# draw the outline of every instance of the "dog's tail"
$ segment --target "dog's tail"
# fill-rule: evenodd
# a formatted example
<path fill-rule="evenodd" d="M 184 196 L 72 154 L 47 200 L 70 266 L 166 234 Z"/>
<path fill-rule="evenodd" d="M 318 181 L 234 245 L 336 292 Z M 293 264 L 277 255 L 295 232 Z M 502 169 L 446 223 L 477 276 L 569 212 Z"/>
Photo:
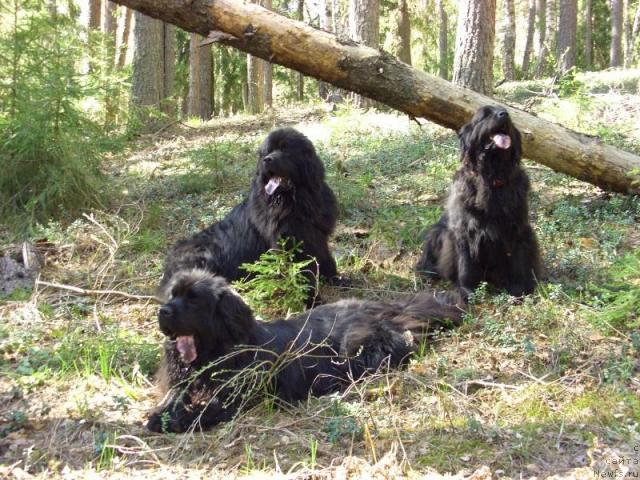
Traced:
<path fill-rule="evenodd" d="M 431 338 L 438 333 L 461 325 L 464 312 L 464 300 L 457 294 L 452 292 L 440 293 L 427 290 L 417 294 L 406 303 L 401 313 L 390 319 L 390 323 L 397 331 L 408 332 L 419 342 L 426 338 Z"/>
<path fill-rule="evenodd" d="M 426 291 L 418 294 L 403 304 L 397 304 L 393 312 L 386 310 L 380 312 L 377 318 L 363 318 L 358 322 L 353 322 L 347 329 L 341 341 L 341 354 L 355 360 L 351 363 L 352 373 L 357 376 L 386 367 L 394 368 L 405 364 L 413 352 L 419 351 L 425 344 L 440 332 L 461 325 L 464 311 L 461 307 L 449 303 L 453 298 Z"/>

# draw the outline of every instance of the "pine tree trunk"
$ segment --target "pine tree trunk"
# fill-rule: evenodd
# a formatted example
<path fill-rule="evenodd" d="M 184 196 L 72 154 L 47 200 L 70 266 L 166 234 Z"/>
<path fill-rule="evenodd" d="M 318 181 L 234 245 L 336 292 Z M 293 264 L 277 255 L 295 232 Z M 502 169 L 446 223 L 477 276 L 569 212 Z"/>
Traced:
<path fill-rule="evenodd" d="M 536 33 L 537 37 L 535 55 L 536 53 L 536 59 L 539 59 L 540 55 L 544 48 L 546 29 L 546 7 L 547 3 L 546 0 L 537 0 L 536 12 L 538 20 L 537 19 Z"/>
<path fill-rule="evenodd" d="M 547 0 L 546 5 L 545 34 L 545 40 L 542 48 L 539 53 L 537 61 L 535 76 L 536 78 L 540 78 L 545 75 L 547 69 L 549 53 L 556 51 L 557 39 L 557 0 Z"/>
<path fill-rule="evenodd" d="M 255 114 L 262 112 L 264 107 L 264 61 L 252 55 L 247 55 L 247 82 L 248 88 L 247 92 L 248 98 L 248 113 Z M 259 0 L 251 0 L 251 3 L 255 3 L 259 4 Z"/>
<path fill-rule="evenodd" d="M 623 0 L 610 0 L 611 12 L 611 34 L 610 57 L 610 67 L 619 67 L 623 65 L 622 56 L 622 40 L 623 18 Z"/>
<path fill-rule="evenodd" d="M 459 6 L 458 22 L 456 40 L 456 49 L 453 76 L 453 83 L 471 89 L 486 95 L 491 95 L 493 91 L 493 64 L 495 29 L 495 15 L 496 5 L 495 0 L 460 0 Z"/>
<path fill-rule="evenodd" d="M 213 113 L 212 90 L 212 65 L 211 44 L 200 46 L 204 38 L 197 34 L 190 34 L 189 57 L 189 89 L 187 115 L 190 117 L 196 117 L 204 121 L 209 120 Z"/>
<path fill-rule="evenodd" d="M 304 101 L 304 75 L 299 71 L 297 81 L 297 98 L 300 102 Z M 297 18 L 300 22 L 304 21 L 304 0 L 298 0 L 297 7 Z"/>
<path fill-rule="evenodd" d="M 209 35 L 210 39 L 328 82 L 340 88 L 348 89 L 368 96 L 416 118 L 422 117 L 449 128 L 458 129 L 467 122 L 479 107 L 496 101 L 406 65 L 395 57 L 370 47 L 360 46 L 253 5 L 230 0 L 115 0 L 119 3 L 177 24 L 185 30 Z M 505 106 L 522 135 L 523 153 L 525 157 L 608 190 L 631 193 L 640 192 L 636 182 L 639 178 L 635 171 L 640 170 L 640 157 L 604 144 L 601 139 L 581 134 L 515 108 Z M 252 30 L 246 28 L 250 23 Z"/>
<path fill-rule="evenodd" d="M 559 5 L 558 35 L 557 46 L 557 56 L 558 60 L 557 65 L 558 70 L 561 74 L 565 73 L 575 66 L 576 54 L 577 16 L 577 0 L 560 0 Z"/>
<path fill-rule="evenodd" d="M 357 42 L 370 47 L 379 48 L 379 0 L 349 0 L 349 24 L 350 38 Z M 362 108 L 372 107 L 374 102 L 357 94 L 353 96 L 354 106 Z"/>
<path fill-rule="evenodd" d="M 157 122 L 154 118 L 145 108 L 149 107 L 160 108 L 164 93 L 164 54 L 162 46 L 164 42 L 164 29 L 163 22 L 135 11 L 135 21 L 134 36 L 135 42 L 133 60 L 132 89 L 132 103 L 137 109 L 138 118 L 142 125 L 144 130 L 152 130 L 157 127 Z"/>
<path fill-rule="evenodd" d="M 269 62 L 264 62 L 264 106 L 267 108 L 271 108 L 273 105 L 273 65 Z M 272 10 L 272 0 L 263 0 L 263 5 L 267 10 Z"/>
<path fill-rule="evenodd" d="M 585 0 L 584 17 L 584 49 L 583 54 L 585 66 L 585 69 L 588 70 L 591 68 L 592 60 L 592 0 Z"/>
<path fill-rule="evenodd" d="M 439 35 L 438 39 L 439 61 L 439 76 L 445 79 L 449 78 L 448 65 L 448 17 L 444 5 L 444 0 L 436 0 L 437 4 L 439 23 Z"/>
<path fill-rule="evenodd" d="M 503 60 L 502 64 L 504 79 L 507 81 L 513 81 L 516 79 L 515 66 L 515 54 L 516 32 L 515 11 L 514 0 L 504 0 L 503 5 L 504 9 L 503 14 L 504 18 L 502 27 L 503 31 L 503 50 L 502 54 Z"/>
<path fill-rule="evenodd" d="M 102 4 L 101 0 L 89 0 L 89 17 L 88 26 L 90 30 L 99 30 L 101 26 L 101 18 Z"/>
<path fill-rule="evenodd" d="M 176 33 L 175 26 L 165 22 L 163 25 L 163 81 L 162 104 L 162 111 L 167 114 L 173 116 L 176 112 L 176 103 L 173 97 L 175 81 L 176 55 Z"/>
<path fill-rule="evenodd" d="M 118 69 L 122 69 L 125 65 L 129 42 L 131 27 L 133 12 L 131 9 L 125 7 L 125 14 L 123 24 L 122 36 L 121 38 L 119 52 L 118 50 L 117 65 Z"/>
<path fill-rule="evenodd" d="M 332 14 L 330 6 L 331 4 L 329 0 L 319 0 L 319 25 L 321 29 L 328 32 L 332 31 L 333 26 L 332 18 Z M 318 95 L 321 100 L 326 100 L 330 94 L 329 84 L 320 80 L 318 82 Z"/>
<path fill-rule="evenodd" d="M 629 55 L 625 58 L 625 62 L 628 62 L 631 67 L 636 55 L 634 55 L 636 42 L 640 31 L 640 1 L 636 8 L 633 23 L 631 29 L 631 33 L 629 42 L 630 44 L 630 48 Z"/>
<path fill-rule="evenodd" d="M 412 64 L 411 51 L 411 29 L 410 18 L 408 9 L 407 0 L 398 0 L 397 23 L 396 27 L 398 44 L 397 47 L 396 56 L 402 61 L 410 65 Z"/>
<path fill-rule="evenodd" d="M 522 69 L 522 77 L 527 78 L 529 73 L 531 53 L 533 48 L 533 44 L 535 27 L 536 5 L 536 0 L 529 0 L 528 9 L 526 41 L 523 54 Z"/>

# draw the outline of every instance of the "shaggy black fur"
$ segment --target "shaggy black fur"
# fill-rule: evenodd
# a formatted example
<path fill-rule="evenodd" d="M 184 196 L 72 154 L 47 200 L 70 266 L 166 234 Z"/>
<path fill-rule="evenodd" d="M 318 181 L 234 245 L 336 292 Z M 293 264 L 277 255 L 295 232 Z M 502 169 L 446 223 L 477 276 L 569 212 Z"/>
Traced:
<path fill-rule="evenodd" d="M 321 306 L 292 318 L 267 323 L 256 321 L 250 309 L 222 278 L 201 270 L 179 271 L 170 282 L 171 298 L 158 312 L 160 330 L 169 338 L 165 341 L 163 365 L 160 370 L 160 383 L 166 394 L 162 403 L 151 415 L 147 425 L 151 431 L 183 432 L 191 427 L 207 428 L 232 418 L 239 410 L 255 401 L 258 394 L 268 392 L 288 402 L 302 400 L 310 395 L 321 395 L 338 390 L 349 382 L 375 370 L 401 366 L 426 335 L 432 335 L 436 329 L 459 325 L 462 311 L 455 307 L 440 304 L 431 293 L 423 292 L 404 302 L 390 303 L 351 299 Z"/>
<path fill-rule="evenodd" d="M 532 293 L 541 270 L 541 263 L 537 240 L 528 220 L 529 179 L 521 165 L 521 135 L 512 122 L 506 110 L 500 107 L 486 106 L 479 109 L 469 123 L 462 127 L 459 133 L 462 165 L 455 174 L 444 213 L 439 222 L 427 231 L 421 258 L 416 269 L 423 274 L 443 277 L 457 284 L 465 297 L 482 281 L 486 281 L 516 296 Z"/>
<path fill-rule="evenodd" d="M 160 287 L 162 291 L 174 273 L 181 269 L 202 268 L 231 280 L 239 279 L 243 274 L 239 268 L 241 264 L 256 261 L 263 252 L 278 246 L 278 241 L 283 238 L 302 243 L 302 251 L 298 254 L 299 259 L 316 258 L 320 275 L 331 280 L 337 276 L 336 264 L 329 250 L 328 239 L 335 226 L 337 215 L 337 206 L 334 194 L 324 179 L 324 168 L 315 151 L 313 144 L 301 133 L 291 128 L 281 128 L 271 132 L 260 147 L 256 172 L 248 198 L 234 208 L 224 219 L 193 236 L 177 243 L 168 254 Z M 309 280 L 312 287 L 316 284 L 314 275 L 310 266 Z M 310 291 L 310 300 L 316 292 Z"/>

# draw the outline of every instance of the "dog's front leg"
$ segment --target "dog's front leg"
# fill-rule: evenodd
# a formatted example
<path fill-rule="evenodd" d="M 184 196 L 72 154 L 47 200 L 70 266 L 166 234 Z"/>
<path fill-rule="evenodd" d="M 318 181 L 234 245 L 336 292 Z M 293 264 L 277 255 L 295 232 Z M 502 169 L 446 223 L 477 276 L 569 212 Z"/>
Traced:
<path fill-rule="evenodd" d="M 468 242 L 464 241 L 458 241 L 456 247 L 458 260 L 457 264 L 458 276 L 458 285 L 461 291 L 462 297 L 466 300 L 476 287 L 480 284 L 481 278 L 481 269 L 479 264 L 472 256 Z"/>

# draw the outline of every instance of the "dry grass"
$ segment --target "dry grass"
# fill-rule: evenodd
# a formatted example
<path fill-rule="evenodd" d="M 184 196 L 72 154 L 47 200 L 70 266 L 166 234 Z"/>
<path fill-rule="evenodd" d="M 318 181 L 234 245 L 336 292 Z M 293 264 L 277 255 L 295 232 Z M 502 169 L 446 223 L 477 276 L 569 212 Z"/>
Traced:
<path fill-rule="evenodd" d="M 637 252 L 639 201 L 603 194 L 588 185 L 535 166 L 529 170 L 534 186 L 532 206 L 550 278 L 522 305 L 506 297 L 481 290 L 463 328 L 437 340 L 414 359 L 407 371 L 381 374 L 342 393 L 288 406 L 264 400 L 233 421 L 213 430 L 182 435 L 154 435 L 143 430 L 146 413 L 157 401 L 152 381 L 162 339 L 155 325 L 153 301 L 110 294 L 92 295 L 39 286 L 30 294 L 17 294 L 0 302 L 0 477 L 17 478 L 337 478 L 352 479 L 533 477 L 592 478 L 596 469 L 619 467 L 636 473 L 639 466 L 614 464 L 612 458 L 638 458 L 640 409 L 637 346 L 631 329 L 616 324 L 609 330 L 591 322 L 592 314 L 602 312 L 610 300 L 595 298 L 590 285 L 604 283 L 623 252 Z M 216 121 L 195 128 L 180 125 L 137 141 L 126 155 L 111 159 L 109 168 L 121 193 L 108 211 L 89 212 L 72 224 L 41 227 L 37 238 L 47 238 L 41 280 L 96 290 L 115 290 L 138 295 L 153 295 L 167 246 L 185 233 L 199 229 L 225 214 L 248 188 L 256 144 L 273 125 L 296 124 L 316 142 L 343 210 L 333 244 L 341 271 L 353 281 L 350 288 L 323 287 L 322 297 L 391 298 L 423 287 L 411 271 L 419 250 L 418 230 L 437 216 L 458 152 L 453 135 L 432 125 L 419 129 L 403 116 L 344 111 L 333 117 L 315 108 L 288 118 L 283 114 Z"/>

